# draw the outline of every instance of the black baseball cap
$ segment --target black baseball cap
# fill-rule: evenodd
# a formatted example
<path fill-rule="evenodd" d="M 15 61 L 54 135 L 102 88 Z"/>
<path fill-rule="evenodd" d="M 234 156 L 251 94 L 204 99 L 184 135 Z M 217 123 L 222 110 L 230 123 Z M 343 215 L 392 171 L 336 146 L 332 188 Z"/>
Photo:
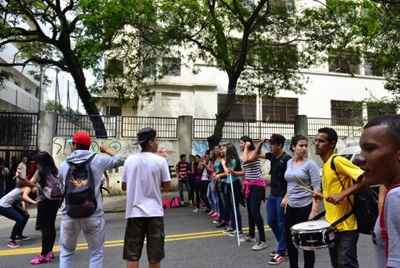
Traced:
<path fill-rule="evenodd" d="M 156 130 L 152 129 L 154 128 L 147 127 L 139 130 L 137 134 L 137 142 L 136 140 L 135 144 L 142 144 L 146 142 L 155 138 L 156 136 Z"/>

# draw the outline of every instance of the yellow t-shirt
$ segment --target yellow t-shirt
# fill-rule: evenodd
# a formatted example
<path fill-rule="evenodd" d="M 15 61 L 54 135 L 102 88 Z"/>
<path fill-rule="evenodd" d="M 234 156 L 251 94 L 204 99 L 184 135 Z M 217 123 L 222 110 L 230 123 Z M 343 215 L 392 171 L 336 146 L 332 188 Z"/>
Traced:
<path fill-rule="evenodd" d="M 325 200 L 329 195 L 340 193 L 343 189 L 342 185 L 337 177 L 338 173 L 345 188 L 351 187 L 355 181 L 357 181 L 363 173 L 363 172 L 360 168 L 344 157 L 339 156 L 334 158 L 334 163 L 336 168 L 336 172 L 331 167 L 331 162 L 334 155 L 332 155 L 323 165 L 322 187 L 323 191 L 325 212 L 326 211 L 325 217 L 328 222 L 332 223 L 351 211 L 352 207 L 347 198 L 337 205 L 330 203 Z M 339 232 L 344 231 L 350 231 L 358 229 L 357 222 L 353 213 L 347 219 L 336 225 L 336 228 Z M 350 196 L 351 201 L 354 203 L 354 197 Z"/>

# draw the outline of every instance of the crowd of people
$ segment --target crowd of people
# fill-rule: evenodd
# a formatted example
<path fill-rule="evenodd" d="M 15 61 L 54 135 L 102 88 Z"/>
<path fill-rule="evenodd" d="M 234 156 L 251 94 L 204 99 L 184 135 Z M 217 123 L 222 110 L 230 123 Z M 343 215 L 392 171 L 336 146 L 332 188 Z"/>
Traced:
<path fill-rule="evenodd" d="M 231 143 L 216 146 L 207 151 L 204 156 L 194 156 L 189 162 L 183 154 L 176 166 L 181 205 L 190 204 L 196 214 L 203 208 L 217 228 L 224 228 L 225 235 L 237 237 L 239 241 L 253 243 L 252 250 L 259 251 L 267 248 L 264 220 L 261 211 L 265 208 L 266 220 L 276 241 L 276 247 L 268 253 L 270 265 L 278 265 L 288 260 L 291 268 L 299 267 L 298 260 L 299 248 L 304 253 L 304 268 L 314 267 L 315 259 L 314 250 L 300 247 L 292 239 L 293 226 L 316 219 L 322 215 L 319 210 L 323 207 L 326 221 L 334 228 L 334 243 L 329 246 L 329 254 L 333 268 L 358 267 L 357 246 L 361 223 L 354 212 L 355 202 L 354 194 L 373 184 L 380 184 L 379 201 L 379 214 L 372 235 L 377 254 L 377 267 L 400 267 L 400 216 L 399 210 L 400 188 L 400 116 L 383 116 L 371 120 L 364 128 L 360 141 L 361 153 L 356 164 L 334 153 L 338 138 L 334 128 L 320 128 L 315 139 L 315 151 L 322 161 L 322 174 L 316 163 L 308 157 L 309 138 L 301 135 L 294 136 L 290 142 L 290 154 L 284 151 L 285 139 L 281 134 L 274 134 L 269 138 L 257 143 L 247 136 L 240 138 L 239 150 Z M 159 153 L 156 131 L 151 128 L 144 128 L 137 133 L 137 143 L 142 151 L 131 155 L 126 160 L 105 145 L 100 146 L 101 154 L 90 153 L 91 138 L 87 132 L 79 131 L 72 136 L 73 151 L 57 169 L 51 154 L 40 151 L 34 158 L 37 168 L 31 177 L 27 177 L 27 158 L 15 170 L 16 186 L 0 199 L 0 214 L 15 221 L 8 246 L 14 248 L 19 246 L 18 241 L 30 239 L 22 233 L 29 218 L 24 203 L 38 204 L 37 228 L 42 233 L 42 252 L 30 261 L 34 265 L 51 262 L 54 258 L 53 249 L 56 237 L 55 220 L 59 208 L 61 212 L 60 237 L 60 268 L 74 267 L 74 255 L 79 235 L 82 231 L 88 244 L 90 258 L 89 267 L 103 267 L 105 234 L 105 223 L 101 191 L 105 171 L 124 165 L 122 176 L 122 188 L 127 194 L 125 218 L 126 224 L 123 253 L 123 259 L 127 261 L 128 268 L 138 268 L 145 240 L 150 268 L 158 268 L 165 255 L 162 191 L 169 191 L 171 178 L 167 162 L 163 154 Z M 270 160 L 269 179 L 263 177 L 261 159 Z M 249 228 L 245 234 L 242 222 L 241 206 L 246 208 Z M 269 152 L 263 154 L 262 146 L 269 144 Z M 185 189 L 189 194 L 185 200 Z"/>

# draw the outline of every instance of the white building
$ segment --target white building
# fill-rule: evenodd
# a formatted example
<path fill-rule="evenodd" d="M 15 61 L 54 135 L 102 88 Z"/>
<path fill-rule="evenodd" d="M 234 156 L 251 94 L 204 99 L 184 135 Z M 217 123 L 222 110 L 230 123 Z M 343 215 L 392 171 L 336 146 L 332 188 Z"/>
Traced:
<path fill-rule="evenodd" d="M 4 80 L 3 85 L 0 85 L 0 112 L 30 112 L 35 113 L 39 111 L 39 81 L 35 80 L 29 71 L 37 71 L 38 68 L 33 66 L 28 66 L 23 69 L 20 67 L 0 67 L 4 71 L 8 73 L 7 79 Z M 9 44 L 6 49 L 0 51 L 0 62 L 11 63 L 16 52 L 17 48 Z"/>
<path fill-rule="evenodd" d="M 378 105 L 374 100 L 382 100 L 391 97 L 384 87 L 385 81 L 380 70 L 366 59 L 359 59 L 360 64 L 352 64 L 348 57 L 355 57 L 347 51 L 329 56 L 329 60 L 324 64 L 305 70 L 300 71 L 304 79 L 303 83 L 306 89 L 304 95 L 282 90 L 275 99 L 253 96 L 242 98 L 238 96 L 238 102 L 232 110 L 230 119 L 252 121 L 256 120 L 280 123 L 293 123 L 295 115 L 299 114 L 315 118 L 332 118 L 331 125 L 347 125 L 349 120 L 356 121 L 366 120 L 370 116 L 384 112 L 396 112 L 396 107 Z M 119 115 L 175 117 L 182 115 L 190 115 L 196 118 L 214 118 L 218 112 L 220 103 L 227 91 L 228 78 L 225 73 L 213 67 L 198 63 L 188 67 L 184 59 L 166 57 L 159 59 L 163 65 L 167 65 L 168 73 L 154 85 L 154 95 L 150 101 L 142 100 L 134 108 L 131 103 L 120 108 L 112 99 L 97 101 L 104 114 Z M 191 67 L 195 67 L 200 70 L 194 74 Z"/>

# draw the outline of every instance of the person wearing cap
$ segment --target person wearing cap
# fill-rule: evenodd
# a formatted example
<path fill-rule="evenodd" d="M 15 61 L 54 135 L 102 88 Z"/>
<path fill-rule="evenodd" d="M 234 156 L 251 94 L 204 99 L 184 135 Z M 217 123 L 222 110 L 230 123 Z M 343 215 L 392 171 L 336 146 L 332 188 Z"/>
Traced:
<path fill-rule="evenodd" d="M 171 178 L 170 177 L 168 164 L 165 158 L 157 155 L 158 142 L 156 136 L 156 131 L 151 128 L 143 128 L 137 134 L 137 143 L 142 148 L 141 152 L 129 156 L 125 162 L 123 169 L 122 182 L 122 190 L 127 192 L 126 197 L 126 219 L 127 221 L 124 241 L 123 258 L 128 264 L 127 268 L 135 268 L 139 267 L 139 262 L 145 238 L 146 240 L 147 254 L 150 268 L 158 268 L 165 255 L 164 248 L 164 237 L 165 239 L 163 218 L 164 214 L 160 186 L 165 191 L 169 191 Z"/>
<path fill-rule="evenodd" d="M 124 159 L 107 146 L 102 144 L 99 151 L 105 154 L 95 154 L 89 151 L 91 143 L 91 136 L 85 131 L 77 131 L 72 138 L 72 147 L 73 151 L 61 165 L 59 169 L 59 174 L 65 184 L 69 169 L 69 162 L 76 163 L 91 159 L 90 166 L 94 183 L 94 189 L 97 206 L 96 210 L 91 216 L 84 218 L 72 218 L 67 215 L 67 210 L 65 206 L 65 199 L 61 209 L 62 217 L 60 227 L 60 268 L 67 268 L 76 267 L 73 262 L 73 258 L 77 242 L 77 238 L 82 230 L 87 241 L 90 254 L 89 268 L 98 268 L 103 267 L 105 232 L 105 223 L 102 198 L 100 190 L 102 182 L 102 178 L 105 171 L 123 165 Z"/>

